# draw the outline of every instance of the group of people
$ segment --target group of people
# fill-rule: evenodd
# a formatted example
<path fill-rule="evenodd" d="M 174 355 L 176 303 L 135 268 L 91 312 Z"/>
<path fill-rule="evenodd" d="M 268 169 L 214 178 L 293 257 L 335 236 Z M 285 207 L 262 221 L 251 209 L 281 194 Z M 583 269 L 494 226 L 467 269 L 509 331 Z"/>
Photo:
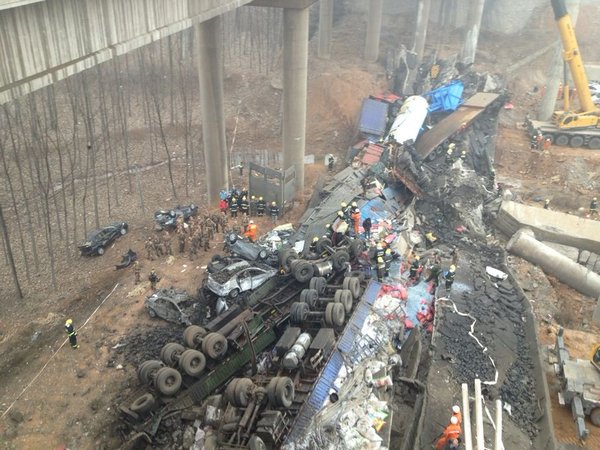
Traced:
<path fill-rule="evenodd" d="M 247 188 L 240 190 L 234 188 L 229 191 L 222 190 L 220 193 L 219 208 L 222 214 L 226 215 L 229 213 L 232 218 L 237 218 L 239 214 L 248 217 L 264 217 L 267 213 L 275 224 L 280 213 L 280 209 L 276 201 L 272 201 L 269 205 L 261 195 L 258 199 L 255 195 L 250 195 Z"/>
<path fill-rule="evenodd" d="M 437 441 L 435 446 L 437 450 L 447 450 L 445 449 L 453 450 L 459 448 L 462 432 L 462 414 L 459 406 L 455 404 L 452 408 L 452 413 L 449 424 L 445 428 L 442 434 Z"/>
<path fill-rule="evenodd" d="M 533 150 L 539 150 L 548 151 L 552 144 L 552 139 L 546 136 L 545 138 L 540 129 L 538 129 L 535 135 L 532 136 L 530 142 L 530 148 Z"/>
<path fill-rule="evenodd" d="M 424 282 L 432 282 L 435 290 L 440 283 L 440 277 L 442 277 L 445 283 L 445 288 L 446 292 L 450 291 L 454 282 L 456 274 L 456 268 L 458 251 L 455 246 L 451 253 L 452 259 L 452 263 L 445 272 L 442 268 L 442 261 L 439 253 L 435 252 L 431 261 L 427 261 L 424 268 L 421 263 L 419 255 L 413 253 L 411 256 L 411 260 L 409 268 L 409 279 L 414 283 L 418 282 L 422 273 L 426 269 L 427 277 Z"/>

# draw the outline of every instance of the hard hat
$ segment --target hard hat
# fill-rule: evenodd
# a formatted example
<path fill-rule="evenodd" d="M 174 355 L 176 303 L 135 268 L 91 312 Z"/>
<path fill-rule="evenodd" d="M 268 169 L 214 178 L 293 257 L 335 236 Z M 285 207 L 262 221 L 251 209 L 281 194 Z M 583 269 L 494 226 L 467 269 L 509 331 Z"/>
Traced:
<path fill-rule="evenodd" d="M 451 155 L 453 153 L 453 149 L 452 148 L 448 148 L 447 153 L 449 155 Z"/>
<path fill-rule="evenodd" d="M 272 205 L 275 206 L 276 204 L 275 200 L 274 202 L 273 200 Z"/>
<path fill-rule="evenodd" d="M 546 204 L 547 203 L 551 201 L 548 199 L 545 200 Z"/>
<path fill-rule="evenodd" d="M 449 148 L 453 148 L 457 145 L 453 142 L 449 144 Z"/>
<path fill-rule="evenodd" d="M 242 200 L 246 200 L 247 198 L 248 197 L 244 196 L 243 195 Z"/>
<path fill-rule="evenodd" d="M 331 228 L 331 223 L 330 225 L 329 223 L 325 225 L 326 230 L 327 229 Z"/>
<path fill-rule="evenodd" d="M 357 202 L 353 201 L 351 204 L 352 207 L 356 208 L 357 206 Z"/>
<path fill-rule="evenodd" d="M 313 238 L 312 242 L 318 242 L 319 238 L 316 236 L 314 237 Z"/>
<path fill-rule="evenodd" d="M 460 407 L 458 405 L 454 405 L 452 408 L 453 413 L 459 413 L 460 411 Z"/>
<path fill-rule="evenodd" d="M 345 214 L 341 211 L 338 211 L 337 214 L 338 216 L 343 217 L 344 215 Z"/>
<path fill-rule="evenodd" d="M 355 208 L 354 211 L 356 213 L 360 213 L 360 210 L 357 208 Z"/>
<path fill-rule="evenodd" d="M 254 222 L 255 221 L 251 220 L 250 219 L 249 224 L 254 224 Z"/>
<path fill-rule="evenodd" d="M 592 199 L 595 201 L 598 199 L 595 197 Z"/>
<path fill-rule="evenodd" d="M 66 325 L 71 325 L 73 323 L 72 319 L 67 319 L 66 321 Z"/>
<path fill-rule="evenodd" d="M 346 208 L 347 207 L 347 203 L 343 202 L 342 201 L 340 205 L 342 208 Z"/>
<path fill-rule="evenodd" d="M 378 257 L 377 260 L 377 262 L 383 262 L 383 258 L 382 257 Z"/>
<path fill-rule="evenodd" d="M 458 418 L 456 416 L 452 416 L 450 422 L 451 420 L 451 423 L 455 425 L 458 424 Z"/>
<path fill-rule="evenodd" d="M 466 150 L 462 150 L 461 154 L 464 155 L 466 155 Z"/>
<path fill-rule="evenodd" d="M 391 252 L 392 254 L 391 249 L 387 248 L 389 249 L 386 249 L 385 253 L 387 254 L 391 254 Z"/>
<path fill-rule="evenodd" d="M 455 265 L 451 265 L 449 269 L 452 273 L 453 272 L 456 270 L 456 266 Z"/>
<path fill-rule="evenodd" d="M 261 200 L 262 202 L 263 198 L 262 196 L 258 198 L 260 199 L 258 200 Z"/>
<path fill-rule="evenodd" d="M 257 198 L 253 195 L 252 194 L 251 199 L 255 200 L 253 199 L 255 199 Z"/>
<path fill-rule="evenodd" d="M 232 201 L 236 201 L 237 200 L 236 197 L 232 197 Z"/>
<path fill-rule="evenodd" d="M 415 258 L 415 260 L 418 260 L 416 261 L 420 260 L 420 256 L 418 255 L 416 255 Z"/>

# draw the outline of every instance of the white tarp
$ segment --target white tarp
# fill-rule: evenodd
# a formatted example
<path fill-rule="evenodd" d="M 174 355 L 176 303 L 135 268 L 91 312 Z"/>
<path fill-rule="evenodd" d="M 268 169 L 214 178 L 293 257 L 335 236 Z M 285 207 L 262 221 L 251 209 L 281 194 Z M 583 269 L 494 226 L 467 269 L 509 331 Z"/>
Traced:
<path fill-rule="evenodd" d="M 386 140 L 387 142 L 393 138 L 399 145 L 410 140 L 415 141 L 426 118 L 428 113 L 428 103 L 426 99 L 420 96 L 411 96 L 406 99 L 402 106 L 391 127 Z"/>

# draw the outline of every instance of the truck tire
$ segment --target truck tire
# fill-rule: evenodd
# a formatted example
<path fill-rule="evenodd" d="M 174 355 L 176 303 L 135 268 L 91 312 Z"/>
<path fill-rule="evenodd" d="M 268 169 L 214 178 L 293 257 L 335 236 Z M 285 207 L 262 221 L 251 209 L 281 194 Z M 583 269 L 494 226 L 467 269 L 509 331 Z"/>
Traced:
<path fill-rule="evenodd" d="M 227 240 L 229 244 L 233 244 L 237 241 L 238 237 L 235 233 L 229 233 L 227 237 Z"/>
<path fill-rule="evenodd" d="M 290 271 L 290 265 L 292 261 L 298 258 L 298 256 L 294 249 L 290 248 L 288 248 L 279 253 L 279 261 L 280 265 L 286 272 Z"/>
<path fill-rule="evenodd" d="M 177 357 L 185 351 L 185 347 L 180 344 L 176 343 L 167 343 L 162 347 L 160 354 L 160 358 L 166 365 L 171 366 L 175 366 L 179 358 Z"/>
<path fill-rule="evenodd" d="M 211 256 L 211 262 L 218 262 L 222 260 L 222 256 L 218 254 Z"/>
<path fill-rule="evenodd" d="M 292 405 L 295 395 L 295 391 L 293 381 L 288 377 L 280 377 L 277 383 L 275 390 L 275 400 L 279 406 L 288 409 Z"/>
<path fill-rule="evenodd" d="M 342 285 L 343 289 L 346 289 L 350 291 L 353 298 L 354 299 L 358 299 L 360 296 L 360 282 L 358 278 L 352 277 L 345 277 Z"/>
<path fill-rule="evenodd" d="M 353 270 L 355 271 L 351 271 L 347 276 L 357 278 L 359 281 L 359 283 L 364 281 L 365 279 L 365 272 L 364 272 L 360 270 Z"/>
<path fill-rule="evenodd" d="M 206 358 L 203 353 L 199 351 L 191 349 L 186 349 L 181 355 L 179 359 L 179 366 L 186 374 L 190 376 L 195 377 L 199 376 L 204 370 L 206 366 Z"/>
<path fill-rule="evenodd" d="M 250 450 L 267 450 L 267 447 L 263 440 L 260 437 L 256 435 L 252 435 L 249 440 L 248 443 L 247 448 Z"/>
<path fill-rule="evenodd" d="M 328 249 L 329 248 L 333 246 L 332 242 L 329 238 L 325 237 L 322 237 L 317 241 L 316 248 L 318 254 L 321 254 L 327 251 Z"/>
<path fill-rule="evenodd" d="M 595 407 L 590 413 L 590 420 L 594 426 L 600 427 L 600 407 Z"/>
<path fill-rule="evenodd" d="M 138 377 L 140 381 L 143 385 L 148 385 L 151 381 L 151 374 L 164 366 L 164 362 L 157 360 L 149 360 L 142 363 L 138 368 Z"/>
<path fill-rule="evenodd" d="M 269 402 L 269 403 L 272 407 L 276 407 L 279 406 L 276 402 L 276 395 L 275 393 L 278 381 L 279 381 L 280 377 L 273 377 L 269 382 L 266 389 L 267 395 Z"/>
<path fill-rule="evenodd" d="M 350 244 L 349 249 L 349 253 L 352 258 L 357 258 L 359 254 L 363 252 L 366 248 L 364 241 L 361 239 L 354 239 Z"/>
<path fill-rule="evenodd" d="M 156 372 L 156 376 L 154 380 L 154 385 L 157 390 L 163 395 L 167 396 L 171 396 L 177 393 L 181 387 L 182 381 L 182 377 L 180 373 L 173 368 L 169 367 L 163 367 Z"/>
<path fill-rule="evenodd" d="M 228 295 L 231 299 L 234 299 L 238 297 L 240 293 L 240 290 L 237 288 L 235 288 L 231 290 Z"/>
<path fill-rule="evenodd" d="M 217 359 L 221 357 L 226 353 L 228 349 L 228 345 L 227 340 L 222 334 L 216 333 L 210 333 L 203 339 L 202 344 L 202 352 L 207 356 L 213 359 Z"/>
<path fill-rule="evenodd" d="M 568 135 L 560 134 L 558 135 L 557 135 L 554 141 L 554 143 L 558 146 L 567 146 L 569 143 L 569 139 Z"/>
<path fill-rule="evenodd" d="M 291 305 L 290 312 L 290 321 L 292 325 L 298 325 L 302 324 L 305 320 L 310 310 L 308 304 L 299 302 L 296 302 Z"/>
<path fill-rule="evenodd" d="M 335 328 L 343 326 L 345 319 L 345 310 L 344 306 L 340 303 L 328 303 L 325 312 L 325 325 Z"/>
<path fill-rule="evenodd" d="M 195 325 L 191 325 L 184 330 L 183 337 L 184 344 L 188 347 L 192 348 L 196 348 L 200 342 L 202 338 L 207 335 L 207 331 L 203 328 L 199 326 Z"/>
<path fill-rule="evenodd" d="M 254 385 L 251 379 L 247 378 L 242 378 L 237 381 L 234 392 L 234 396 L 235 402 L 232 406 L 239 407 L 247 407 L 250 401 L 250 393 Z"/>
<path fill-rule="evenodd" d="M 569 139 L 569 143 L 570 147 L 575 148 L 579 148 L 583 147 L 584 143 L 584 139 L 582 136 L 576 135 L 574 136 L 573 136 Z"/>
<path fill-rule="evenodd" d="M 296 280 L 301 283 L 305 283 L 309 281 L 313 277 L 314 273 L 314 269 L 312 264 L 306 261 L 297 261 L 294 265 L 292 273 Z"/>
<path fill-rule="evenodd" d="M 239 378 L 233 378 L 228 384 L 225 390 L 224 394 L 225 398 L 230 404 L 234 405 L 235 401 L 235 390 L 237 383 L 239 380 Z"/>
<path fill-rule="evenodd" d="M 134 400 L 130 406 L 129 409 L 134 412 L 138 414 L 143 414 L 148 412 L 154 407 L 156 403 L 155 398 L 152 394 L 146 393 Z"/>
<path fill-rule="evenodd" d="M 319 295 L 320 294 L 323 294 L 326 288 L 327 283 L 325 278 L 323 277 L 312 277 L 309 283 L 309 289 L 313 289 L 317 291 Z"/>
<path fill-rule="evenodd" d="M 600 137 L 593 137 L 589 140 L 588 147 L 591 149 L 600 149 Z"/>
<path fill-rule="evenodd" d="M 98 247 L 96 251 L 99 256 L 102 256 L 105 252 L 104 248 L 102 247 Z"/>
<path fill-rule="evenodd" d="M 332 263 L 334 270 L 339 271 L 344 270 L 346 267 L 346 263 L 350 261 L 350 257 L 348 253 L 344 250 L 338 250 L 332 257 Z"/>
<path fill-rule="evenodd" d="M 316 304 L 318 300 L 319 296 L 317 290 L 311 289 L 303 289 L 300 294 L 300 302 L 305 303 L 309 305 L 309 307 L 313 308 Z"/>
<path fill-rule="evenodd" d="M 335 291 L 334 299 L 334 303 L 338 303 L 342 304 L 346 313 L 350 313 L 352 309 L 353 305 L 353 297 L 350 291 L 345 289 Z"/>

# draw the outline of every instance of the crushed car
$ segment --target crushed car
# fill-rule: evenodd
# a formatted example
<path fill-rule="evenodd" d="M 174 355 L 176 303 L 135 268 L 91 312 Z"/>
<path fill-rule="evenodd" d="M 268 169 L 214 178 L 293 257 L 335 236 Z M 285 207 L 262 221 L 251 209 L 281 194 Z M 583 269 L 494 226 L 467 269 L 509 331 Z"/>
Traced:
<path fill-rule="evenodd" d="M 160 210 L 154 213 L 154 217 L 156 224 L 156 229 L 161 230 L 167 228 L 174 228 L 177 223 L 177 218 L 181 216 L 184 221 L 188 221 L 190 217 L 197 215 L 198 211 L 198 206 L 192 204 L 184 206 L 179 205 L 172 209 L 168 210 Z"/>
<path fill-rule="evenodd" d="M 106 247 L 119 237 L 126 234 L 128 231 L 128 224 L 125 222 L 115 222 L 102 228 L 95 230 L 88 234 L 85 242 L 78 247 L 82 256 L 103 255 Z"/>
<path fill-rule="evenodd" d="M 195 310 L 196 305 L 194 299 L 184 290 L 177 290 L 171 287 L 159 289 L 146 298 L 144 305 L 151 318 L 160 318 L 169 322 L 178 324 L 191 325 Z"/>
<path fill-rule="evenodd" d="M 234 233 L 229 233 L 226 238 L 225 245 L 225 249 L 234 257 L 239 257 L 248 261 L 262 261 L 267 259 L 271 253 L 270 249 L 267 248 L 259 243 L 253 242 Z"/>
<path fill-rule="evenodd" d="M 277 275 L 278 271 L 272 267 L 265 264 L 255 262 L 251 263 L 245 260 L 241 260 L 227 266 L 221 270 L 208 275 L 206 286 L 209 290 L 221 297 L 225 297 L 236 298 L 241 293 L 252 290 L 257 288 L 271 278 Z"/>

